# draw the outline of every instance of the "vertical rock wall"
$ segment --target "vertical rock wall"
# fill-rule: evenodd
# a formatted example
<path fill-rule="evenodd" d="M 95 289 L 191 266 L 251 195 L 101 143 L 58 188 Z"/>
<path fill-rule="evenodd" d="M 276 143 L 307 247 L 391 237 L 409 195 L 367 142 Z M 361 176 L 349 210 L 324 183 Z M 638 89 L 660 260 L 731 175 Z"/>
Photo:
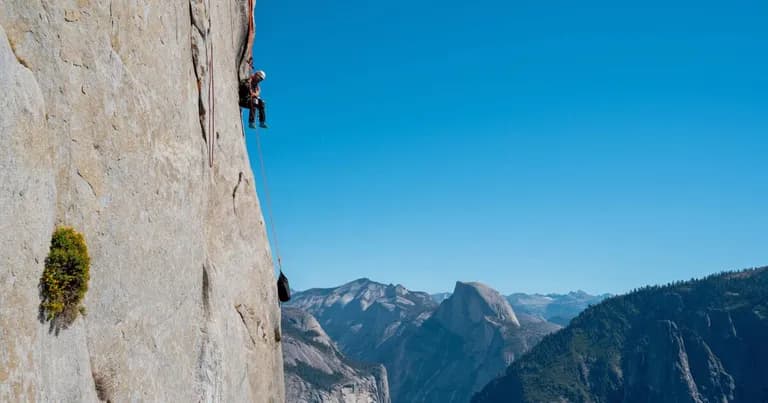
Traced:
<path fill-rule="evenodd" d="M 100 0 L 4 0 L 0 5 L 0 401 L 167 401 L 282 402 L 284 398 L 279 315 L 270 253 L 242 133 L 236 86 L 248 54 L 249 0 L 200 1 Z M 88 314 L 58 332 L 38 319 L 38 283 L 55 225 L 70 225 L 85 235 L 91 257 L 91 282 L 84 303 Z"/>

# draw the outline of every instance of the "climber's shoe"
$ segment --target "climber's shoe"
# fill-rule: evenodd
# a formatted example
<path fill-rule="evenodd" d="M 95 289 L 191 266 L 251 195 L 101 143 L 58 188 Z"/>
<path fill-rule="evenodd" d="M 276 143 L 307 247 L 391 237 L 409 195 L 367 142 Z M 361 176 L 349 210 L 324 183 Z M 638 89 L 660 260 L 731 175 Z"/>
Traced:
<path fill-rule="evenodd" d="M 265 129 L 269 128 L 268 127 L 265 122 L 260 122 L 259 127 Z"/>
<path fill-rule="evenodd" d="M 249 121 L 248 126 L 250 129 L 254 129 L 256 128 L 255 123 L 256 122 L 250 122 Z"/>

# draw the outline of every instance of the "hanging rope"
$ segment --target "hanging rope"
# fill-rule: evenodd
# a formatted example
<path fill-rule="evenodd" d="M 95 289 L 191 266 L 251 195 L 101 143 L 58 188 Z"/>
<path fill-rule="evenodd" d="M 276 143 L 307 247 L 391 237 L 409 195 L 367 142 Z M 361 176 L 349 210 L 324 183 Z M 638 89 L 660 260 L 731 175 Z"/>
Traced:
<path fill-rule="evenodd" d="M 241 73 L 246 73 L 242 70 L 244 62 L 252 69 L 252 51 L 253 39 L 255 35 L 254 10 L 254 0 L 248 0 L 248 25 L 245 39 L 245 43 L 239 51 L 239 56 L 237 60 L 238 63 L 236 67 L 239 81 L 247 78 L 242 76 Z M 235 26 L 233 21 L 232 24 L 232 31 L 235 32 Z M 250 75 L 250 70 L 248 70 L 246 75 Z M 241 0 L 235 0 L 236 2 Z M 233 46 L 234 48 L 234 41 Z"/>
<path fill-rule="evenodd" d="M 214 69 L 213 39 L 211 30 L 212 26 L 211 19 L 212 12 L 211 1 L 209 0 L 206 6 L 208 17 L 208 23 L 207 42 L 210 43 L 210 51 L 208 55 L 208 64 L 210 79 L 209 78 L 208 99 L 209 103 L 208 138 L 208 145 L 209 167 L 213 168 L 214 161 L 215 141 L 216 137 L 215 128 L 215 92 Z"/>
<path fill-rule="evenodd" d="M 215 131 L 215 93 L 214 70 L 213 41 L 211 40 L 210 48 L 209 71 L 210 76 L 209 85 L 209 107 L 210 111 L 209 118 L 209 140 L 208 145 L 209 161 L 209 165 L 212 169 L 214 161 L 215 141 L 216 136 Z"/>
<path fill-rule="evenodd" d="M 249 0 L 249 15 L 248 34 L 246 40 L 246 48 L 244 52 L 243 56 L 249 55 L 248 61 L 249 69 L 249 75 L 252 68 L 252 61 L 253 57 L 252 52 L 252 48 L 255 35 L 254 9 L 255 5 L 254 0 Z"/>
<path fill-rule="evenodd" d="M 257 130 L 256 135 L 257 151 L 260 164 L 262 180 L 263 180 L 267 214 L 273 238 L 273 242 L 275 251 L 275 255 L 277 259 L 277 266 L 282 274 L 282 264 L 276 225 L 274 219 L 271 199 L 264 160 L 260 139 L 260 136 Z"/>
<path fill-rule="evenodd" d="M 252 45 L 253 39 L 254 33 L 255 35 L 254 22 L 254 0 L 249 0 L 249 20 L 248 37 L 247 41 L 248 45 Z"/>

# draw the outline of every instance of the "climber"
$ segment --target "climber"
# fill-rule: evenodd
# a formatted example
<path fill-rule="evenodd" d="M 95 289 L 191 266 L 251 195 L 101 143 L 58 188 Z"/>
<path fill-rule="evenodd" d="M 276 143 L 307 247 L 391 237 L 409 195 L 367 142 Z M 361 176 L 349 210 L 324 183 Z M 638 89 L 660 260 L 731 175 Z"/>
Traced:
<path fill-rule="evenodd" d="M 263 128 L 267 128 L 266 122 L 265 103 L 260 96 L 260 90 L 259 83 L 265 79 L 266 75 L 264 71 L 258 70 L 248 78 L 241 81 L 239 91 L 239 102 L 240 106 L 249 109 L 249 116 L 248 118 L 249 128 L 255 128 L 255 115 L 257 110 L 259 117 L 259 127 Z"/>

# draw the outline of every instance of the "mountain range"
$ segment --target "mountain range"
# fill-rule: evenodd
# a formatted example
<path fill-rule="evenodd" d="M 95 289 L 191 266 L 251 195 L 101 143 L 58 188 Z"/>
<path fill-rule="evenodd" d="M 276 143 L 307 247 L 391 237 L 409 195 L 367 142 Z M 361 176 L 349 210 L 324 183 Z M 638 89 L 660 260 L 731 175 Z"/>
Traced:
<path fill-rule="evenodd" d="M 332 353 L 324 359 L 346 363 L 358 377 L 346 377 L 347 384 L 385 396 L 387 379 L 392 403 L 455 402 L 491 403 L 514 402 L 622 402 L 699 403 L 722 402 L 768 403 L 768 299 L 768 267 L 708 276 L 704 279 L 645 287 L 621 296 L 592 295 L 579 291 L 563 294 L 513 294 L 505 297 L 481 283 L 457 282 L 453 292 L 434 295 L 411 291 L 400 285 L 385 285 L 364 278 L 332 289 L 315 289 L 297 293 L 290 306 L 301 307 L 303 320 L 323 335 L 322 327 L 330 329 L 323 339 Z M 383 364 L 387 370 L 365 371 L 372 366 L 354 365 L 355 360 Z M 558 318 L 569 325 L 564 328 L 552 321 Z M 362 400 L 383 402 L 379 396 Z M 340 401 L 303 399 L 295 401 Z"/>
<path fill-rule="evenodd" d="M 309 290 L 295 294 L 288 306 L 301 309 L 314 316 L 343 354 L 353 360 L 384 364 L 387 370 L 392 401 L 396 403 L 443 402 L 466 402 L 488 382 L 501 373 L 513 361 L 536 344 L 545 335 L 557 330 L 561 327 L 535 315 L 516 313 L 507 300 L 496 291 L 482 284 L 457 282 L 454 291 L 439 304 L 427 293 L 411 291 L 400 285 L 386 285 L 366 279 L 360 279 L 335 288 Z"/>

